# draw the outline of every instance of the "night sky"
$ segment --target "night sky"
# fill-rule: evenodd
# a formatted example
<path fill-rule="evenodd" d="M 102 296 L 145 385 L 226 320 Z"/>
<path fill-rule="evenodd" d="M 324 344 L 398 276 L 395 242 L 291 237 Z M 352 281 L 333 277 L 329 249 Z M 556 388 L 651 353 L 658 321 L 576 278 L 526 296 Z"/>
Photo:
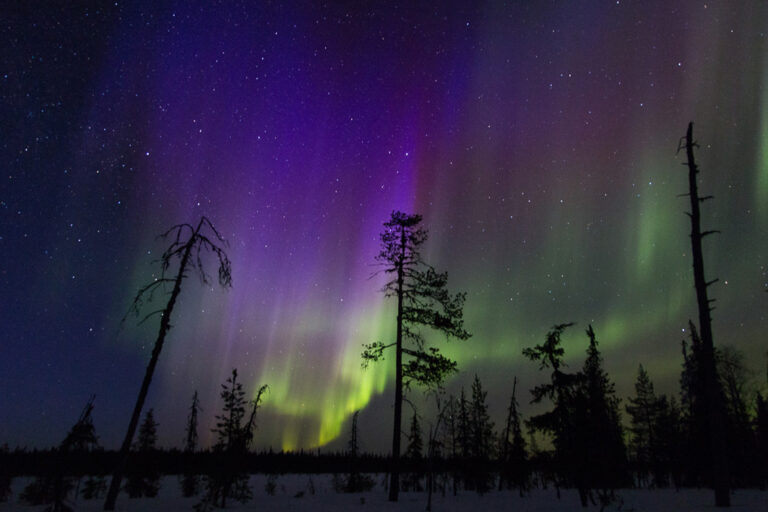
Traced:
<path fill-rule="evenodd" d="M 105 447 L 118 448 L 158 329 L 156 322 L 119 324 L 138 288 L 158 275 L 163 242 L 155 237 L 173 224 L 208 216 L 228 241 L 233 270 L 232 290 L 186 281 L 146 405 L 155 410 L 163 445 L 179 446 L 192 391 L 199 390 L 203 407 L 201 437 L 208 444 L 220 385 L 235 366 L 251 391 L 269 383 L 256 444 L 288 449 L 342 445 L 353 413 L 359 409 L 363 449 L 386 451 L 391 440 L 393 361 L 361 370 L 361 344 L 393 338 L 395 306 L 380 293 L 383 277 L 370 278 L 383 224 L 394 209 L 422 214 L 430 235 L 423 257 L 448 275 L 450 290 L 468 292 L 465 314 L 471 340 L 442 345 L 462 370 L 446 384 L 454 393 L 478 374 L 488 390 L 494 419 L 500 424 L 514 374 L 521 378 L 519 401 L 528 403 L 528 390 L 546 377 L 521 356 L 521 348 L 540 342 L 553 323 L 578 322 L 563 338 L 572 368 L 580 366 L 588 342 L 583 330 L 592 322 L 621 397 L 629 394 L 641 361 L 661 392 L 676 392 L 687 320 L 696 317 L 689 239 L 686 169 L 675 148 L 689 121 L 695 121 L 701 193 L 717 196 L 703 206 L 704 228 L 723 231 L 705 244 L 706 278 L 721 278 L 710 291 L 719 300 L 713 316 L 715 341 L 742 349 L 757 381 L 765 382 L 768 316 L 768 1 L 605 1 L 348 3 L 204 2 L 121 1 L 92 8 L 1 7 L 0 37 L 0 443 L 43 447 L 59 443 L 91 394 L 96 394 L 95 425 Z"/>

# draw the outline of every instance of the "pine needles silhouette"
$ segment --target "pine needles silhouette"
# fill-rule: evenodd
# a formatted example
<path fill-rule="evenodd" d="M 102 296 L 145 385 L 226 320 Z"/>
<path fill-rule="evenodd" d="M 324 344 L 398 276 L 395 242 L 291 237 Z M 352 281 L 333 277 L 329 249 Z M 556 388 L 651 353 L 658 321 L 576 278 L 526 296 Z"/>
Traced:
<path fill-rule="evenodd" d="M 376 260 L 383 268 L 382 272 L 391 277 L 382 290 L 386 297 L 397 298 L 396 338 L 393 343 L 376 342 L 365 345 L 362 355 L 364 369 L 370 363 L 381 361 L 385 351 L 392 348 L 395 352 L 395 393 L 392 453 L 392 469 L 390 474 L 389 501 L 398 501 L 400 481 L 400 454 L 403 393 L 412 383 L 429 387 L 438 387 L 449 374 L 456 371 L 456 362 L 442 355 L 437 347 L 428 347 L 420 328 L 424 327 L 443 333 L 449 338 L 468 339 L 471 335 L 463 328 L 463 309 L 465 293 L 451 295 L 447 289 L 447 273 L 439 273 L 421 259 L 420 249 L 428 237 L 427 231 L 419 226 L 423 217 L 395 211 L 384 225 L 385 229 L 380 235 L 381 250 Z"/>

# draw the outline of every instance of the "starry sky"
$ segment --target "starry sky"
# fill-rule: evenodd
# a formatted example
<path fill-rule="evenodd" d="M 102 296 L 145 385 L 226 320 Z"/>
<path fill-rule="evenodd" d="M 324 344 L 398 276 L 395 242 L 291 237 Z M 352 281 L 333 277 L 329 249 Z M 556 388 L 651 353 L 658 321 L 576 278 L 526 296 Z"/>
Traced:
<path fill-rule="evenodd" d="M 592 322 L 621 396 L 628 395 L 641 361 L 661 391 L 675 392 L 688 318 L 696 316 L 689 244 L 684 157 L 674 153 L 689 121 L 695 121 L 701 193 L 717 196 L 704 206 L 704 228 L 723 231 L 704 246 L 708 278 L 721 278 L 715 287 L 714 340 L 745 352 L 758 381 L 765 381 L 768 293 L 768 1 L 364 2 L 173 2 L 136 0 L 91 7 L 6 7 L 0 19 L 0 420 L 0 443 L 43 447 L 59 443 L 90 395 L 96 393 L 95 426 L 106 448 L 119 446 L 155 337 L 157 323 L 120 322 L 138 288 L 158 275 L 163 242 L 155 237 L 173 224 L 209 217 L 229 243 L 234 285 L 229 291 L 191 279 L 185 284 L 146 405 L 154 408 L 163 445 L 179 446 L 192 392 L 201 392 L 201 440 L 209 444 L 220 384 L 236 366 L 249 392 L 269 383 L 256 444 L 281 449 L 342 446 L 352 414 L 359 409 L 363 449 L 386 451 L 390 441 L 394 372 L 390 361 L 361 370 L 361 344 L 393 338 L 394 306 L 381 295 L 382 277 L 371 277 L 382 224 L 394 209 L 421 213 L 430 232 L 423 259 L 449 274 L 450 289 L 467 292 L 465 315 L 471 340 L 442 345 L 461 369 L 446 385 L 454 393 L 478 374 L 485 385 L 495 420 L 500 423 L 515 374 L 526 391 L 545 377 L 521 357 L 521 348 L 540 342 L 553 323 L 578 322 L 563 338 L 570 363 L 580 366 L 587 343 L 582 330 Z"/>

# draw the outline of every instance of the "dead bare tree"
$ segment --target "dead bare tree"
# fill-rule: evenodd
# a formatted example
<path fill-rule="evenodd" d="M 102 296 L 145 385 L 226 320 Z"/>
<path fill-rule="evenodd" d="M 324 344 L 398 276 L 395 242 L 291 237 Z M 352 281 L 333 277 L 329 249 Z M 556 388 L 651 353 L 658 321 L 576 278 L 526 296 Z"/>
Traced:
<path fill-rule="evenodd" d="M 699 326 L 703 348 L 703 368 L 711 453 L 712 477 L 715 494 L 715 506 L 720 507 L 730 507 L 730 490 L 724 418 L 724 410 L 719 389 L 719 381 L 717 376 L 711 322 L 711 304 L 715 300 L 708 298 L 707 288 L 719 280 L 705 281 L 702 240 L 707 236 L 718 232 L 714 230 L 701 231 L 700 222 L 700 204 L 714 196 L 699 197 L 697 183 L 698 170 L 694 156 L 694 147 L 699 147 L 692 138 L 693 122 L 688 125 L 686 136 L 681 139 L 678 146 L 678 152 L 685 147 L 687 160 L 691 211 L 687 213 L 691 221 L 691 237 L 694 277 L 699 317 Z"/>
<path fill-rule="evenodd" d="M 167 334 L 171 327 L 171 316 L 181 289 L 182 282 L 190 269 L 197 273 L 204 284 L 210 283 L 210 276 L 204 271 L 203 258 L 206 253 L 211 253 L 219 260 L 218 281 L 224 288 L 231 287 L 231 264 L 225 251 L 226 242 L 207 217 L 203 216 L 196 227 L 186 223 L 175 225 L 161 235 L 164 240 L 172 240 L 160 259 L 162 266 L 161 276 L 140 289 L 135 298 L 128 312 L 138 315 L 143 306 L 159 291 L 167 293 L 167 287 L 173 285 L 165 307 L 147 314 L 141 322 L 159 314 L 161 318 L 157 337 L 119 455 L 103 510 L 114 510 L 131 445 L 157 362 Z M 180 259 L 175 278 L 165 277 L 174 259 Z"/>

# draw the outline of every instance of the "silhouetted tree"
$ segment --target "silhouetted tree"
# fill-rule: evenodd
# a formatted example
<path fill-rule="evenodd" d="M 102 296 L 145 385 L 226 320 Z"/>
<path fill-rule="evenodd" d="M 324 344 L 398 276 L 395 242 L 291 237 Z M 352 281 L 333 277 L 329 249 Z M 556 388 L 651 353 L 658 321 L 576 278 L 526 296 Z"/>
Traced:
<path fill-rule="evenodd" d="M 695 324 L 689 320 L 690 346 L 683 340 L 682 344 L 683 366 L 680 379 L 681 413 L 681 418 L 684 448 L 681 459 L 683 476 L 683 485 L 692 486 L 701 486 L 711 481 L 710 446 L 710 424 L 708 420 L 706 394 L 706 386 L 702 364 L 702 344 Z"/>
<path fill-rule="evenodd" d="M 422 457 L 423 444 L 422 435 L 418 414 L 414 411 L 410 427 L 408 438 L 409 442 L 407 447 L 405 456 L 411 459 L 416 460 Z"/>
<path fill-rule="evenodd" d="M 187 420 L 185 442 L 185 451 L 191 453 L 195 452 L 197 448 L 198 438 L 198 434 L 197 430 L 198 426 L 198 414 L 200 410 L 200 407 L 197 390 L 193 395 L 192 402 Z"/>
<path fill-rule="evenodd" d="M 376 259 L 385 274 L 392 277 L 383 288 L 386 297 L 397 298 L 396 337 L 394 343 L 375 342 L 364 346 L 363 356 L 363 366 L 383 359 L 384 351 L 392 347 L 395 351 L 395 393 L 392 456 L 392 470 L 390 476 L 389 501 L 397 501 L 399 493 L 399 468 L 403 393 L 412 383 L 430 387 L 438 387 L 447 375 L 456 371 L 456 363 L 441 354 L 437 347 L 428 347 L 420 329 L 424 327 L 438 331 L 450 338 L 467 339 L 471 335 L 463 328 L 463 308 L 465 293 L 451 295 L 447 289 L 447 273 L 439 273 L 421 259 L 420 248 L 427 239 L 427 231 L 419 227 L 422 217 L 395 211 L 384 225 L 386 229 L 380 234 L 381 250 Z"/>
<path fill-rule="evenodd" d="M 200 409 L 198 394 L 196 390 L 193 396 L 189 414 L 187 420 L 184 453 L 184 466 L 183 475 L 181 481 L 182 494 L 185 498 L 197 495 L 200 489 L 200 477 L 194 471 L 190 470 L 189 465 L 191 459 L 197 448 L 198 438 L 198 413 Z"/>
<path fill-rule="evenodd" d="M 217 436 L 217 442 L 213 449 L 215 467 L 206 477 L 206 493 L 201 502 L 196 506 L 196 510 L 207 510 L 216 506 L 225 508 L 228 497 L 244 504 L 253 496 L 249 485 L 249 476 L 246 470 L 246 458 L 256 425 L 256 414 L 267 386 L 261 386 L 256 394 L 256 398 L 250 402 L 245 399 L 245 393 L 239 380 L 237 370 L 233 369 L 232 374 L 222 386 L 220 396 L 224 403 L 221 415 L 216 416 L 216 426 L 212 430 Z M 249 403 L 252 410 L 246 420 L 246 407 Z"/>
<path fill-rule="evenodd" d="M 447 447 L 445 450 L 447 456 L 452 463 L 453 468 L 451 472 L 452 490 L 454 496 L 457 496 L 459 474 L 456 468 L 456 461 L 459 456 L 459 437 L 458 404 L 458 400 L 452 395 L 448 397 L 442 408 L 443 429 L 437 429 L 435 436 L 442 434 L 444 439 L 442 444 Z M 436 440 L 437 446 L 441 443 Z"/>
<path fill-rule="evenodd" d="M 11 484 L 13 479 L 9 462 L 9 449 L 7 444 L 3 443 L 0 447 L 0 503 L 8 501 L 11 494 Z"/>
<path fill-rule="evenodd" d="M 457 420 L 458 444 L 461 457 L 465 459 L 470 458 L 472 453 L 471 446 L 471 429 L 470 406 L 469 402 L 466 398 L 464 387 L 462 387 L 459 399 L 457 404 L 458 410 Z"/>
<path fill-rule="evenodd" d="M 538 385 L 531 390 L 532 398 L 531 403 L 539 403 L 546 398 L 554 404 L 551 410 L 531 417 L 527 422 L 533 431 L 539 431 L 551 436 L 554 452 L 545 458 L 550 459 L 546 465 L 556 472 L 548 475 L 558 488 L 564 483 L 574 483 L 582 466 L 581 455 L 577 450 L 577 436 L 578 428 L 576 414 L 576 404 L 580 390 L 579 385 L 580 375 L 567 373 L 562 370 L 564 350 L 561 346 L 561 335 L 564 330 L 574 324 L 569 323 L 556 325 L 548 332 L 544 343 L 523 350 L 523 355 L 532 361 L 539 362 L 539 370 L 552 369 L 549 383 Z M 544 474 L 550 473 L 545 469 Z"/>
<path fill-rule="evenodd" d="M 421 474 L 418 469 L 418 465 L 422 457 L 423 443 L 421 428 L 417 412 L 414 410 L 408 436 L 408 444 L 406 448 L 405 457 L 411 464 L 413 470 L 402 477 L 403 490 L 408 491 L 422 491 L 421 480 Z"/>
<path fill-rule="evenodd" d="M 628 399 L 628 403 L 625 407 L 630 419 L 629 431 L 631 435 L 630 446 L 634 460 L 638 480 L 642 484 L 647 484 L 651 469 L 654 464 L 655 452 L 655 430 L 658 414 L 658 401 L 655 395 L 653 384 L 650 380 L 646 371 L 640 363 L 635 384 L 635 396 Z"/>
<path fill-rule="evenodd" d="M 458 449 L 457 454 L 461 460 L 461 464 L 455 476 L 461 481 L 464 488 L 472 488 L 472 483 L 473 469 L 468 463 L 472 457 L 472 436 L 471 405 L 466 395 L 463 385 L 459 397 L 455 404 L 456 413 L 455 426 L 456 424 L 455 434 L 456 432 L 455 444 Z M 456 482 L 454 479 L 454 496 L 456 493 Z"/>
<path fill-rule="evenodd" d="M 161 257 L 161 276 L 140 289 L 135 297 L 130 310 L 138 315 L 145 302 L 151 301 L 155 293 L 166 290 L 167 286 L 173 285 L 164 307 L 145 316 L 143 321 L 156 314 L 161 317 L 157 338 L 145 374 L 120 452 L 103 510 L 114 510 L 121 483 L 135 432 L 161 350 L 167 334 L 171 327 L 171 316 L 180 293 L 183 280 L 187 277 L 190 269 L 196 272 L 203 283 L 209 283 L 209 275 L 204 271 L 203 260 L 205 252 L 211 252 L 218 260 L 218 280 L 221 286 L 226 288 L 231 286 L 231 265 L 225 250 L 226 242 L 206 217 L 202 217 L 196 227 L 186 223 L 173 226 L 161 236 L 171 242 Z M 166 277 L 166 273 L 175 259 L 180 260 L 175 278 Z"/>
<path fill-rule="evenodd" d="M 75 486 L 75 481 L 69 468 L 65 467 L 64 457 L 68 454 L 77 454 L 81 455 L 98 447 L 98 441 L 93 424 L 92 416 L 94 397 L 91 397 L 81 413 L 79 418 L 58 448 L 53 450 L 51 454 L 51 467 L 27 486 L 20 495 L 20 500 L 31 505 L 49 504 L 45 512 L 69 512 L 73 509 L 67 504 L 69 494 Z M 83 475 L 76 475 L 78 478 Z"/>
<path fill-rule="evenodd" d="M 759 485 L 763 489 L 768 481 L 768 450 L 768 403 L 758 391 L 756 398 L 755 430 L 757 447 L 756 452 L 756 458 L 759 462 L 757 470 L 759 477 Z"/>
<path fill-rule="evenodd" d="M 358 420 L 359 410 L 353 414 L 350 432 L 350 436 L 347 446 L 347 456 L 349 459 L 350 470 L 343 484 L 343 491 L 350 493 L 363 492 L 371 489 L 376 482 L 369 476 L 360 472 L 359 464 L 360 446 L 358 432 Z"/>
<path fill-rule="evenodd" d="M 683 482 L 683 472 L 684 468 L 683 459 L 685 455 L 685 443 L 683 437 L 683 427 L 681 410 L 674 396 L 670 398 L 661 394 L 658 398 L 658 413 L 655 425 L 656 459 L 656 464 L 653 470 L 655 484 L 664 487 L 669 485 L 670 476 L 676 488 L 682 487 Z"/>
<path fill-rule="evenodd" d="M 137 439 L 136 446 L 137 451 L 148 452 L 156 449 L 158 423 L 155 421 L 153 409 L 149 409 L 145 415 L 145 418 L 139 429 L 139 435 Z"/>
<path fill-rule="evenodd" d="M 145 497 L 155 497 L 159 491 L 160 483 L 160 474 L 153 459 L 156 454 L 157 430 L 158 425 L 154 418 L 153 409 L 149 409 L 145 415 L 144 420 L 140 426 L 135 448 L 136 455 L 134 459 L 134 463 L 127 473 L 125 489 L 131 498 Z"/>
<path fill-rule="evenodd" d="M 587 410 L 583 413 L 577 410 L 576 414 L 579 419 L 583 417 L 584 421 L 577 421 L 578 441 L 584 451 L 583 466 L 578 478 L 584 481 L 583 488 L 596 491 L 603 508 L 615 500 L 615 490 L 626 485 L 629 481 L 623 432 L 619 408 L 620 401 L 615 394 L 615 387 L 603 367 L 603 362 L 593 328 L 590 324 L 586 331 L 589 341 L 586 359 L 583 366 L 581 384 Z M 577 409 L 581 401 L 577 399 Z M 581 504 L 585 505 L 583 496 Z"/>
<path fill-rule="evenodd" d="M 726 413 L 726 432 L 728 447 L 729 466 L 731 470 L 731 477 L 739 487 L 753 486 L 757 463 L 753 462 L 756 449 L 756 442 L 746 398 L 747 390 L 748 372 L 744 364 L 744 354 L 732 346 L 725 345 L 715 349 L 715 354 L 717 373 L 720 379 L 719 389 L 722 389 L 723 402 Z"/>
<path fill-rule="evenodd" d="M 561 483 L 574 485 L 578 491 L 582 506 L 586 507 L 591 499 L 594 503 L 593 490 L 597 490 L 603 507 L 614 498 L 614 489 L 625 483 L 627 473 L 623 435 L 614 388 L 602 366 L 602 358 L 597 347 L 597 342 L 591 325 L 586 331 L 590 341 L 584 366 L 581 372 L 574 374 L 562 372 L 564 351 L 560 344 L 560 337 L 563 331 L 572 324 L 559 324 L 548 333 L 544 344 L 522 350 L 525 357 L 540 363 L 540 369 L 552 368 L 550 383 L 540 385 L 531 390 L 533 398 L 532 403 L 537 403 L 547 397 L 553 404 L 553 409 L 530 418 L 528 422 L 533 428 L 551 436 L 554 448 L 550 463 L 559 475 L 558 487 Z"/>
<path fill-rule="evenodd" d="M 635 384 L 635 396 L 628 399 L 628 403 L 625 407 L 630 419 L 630 446 L 634 460 L 635 469 L 639 483 L 646 485 L 664 486 L 665 484 L 659 481 L 659 458 L 660 454 L 658 444 L 657 427 L 660 420 L 661 408 L 661 402 L 655 394 L 653 384 L 643 366 L 639 365 L 637 378 Z M 654 475 L 652 481 L 650 476 Z"/>
<path fill-rule="evenodd" d="M 691 221 L 691 238 L 694 280 L 698 309 L 702 343 L 701 364 L 704 386 L 704 402 L 709 430 L 710 448 L 711 458 L 709 462 L 715 494 L 715 505 L 719 507 L 730 507 L 730 491 L 724 410 L 719 390 L 719 382 L 716 369 L 714 347 L 711 323 L 711 308 L 707 288 L 718 280 L 709 281 L 705 279 L 702 238 L 717 232 L 712 230 L 701 232 L 701 224 L 700 203 L 713 196 L 698 197 L 697 175 L 699 171 L 694 159 L 694 147 L 698 145 L 692 139 L 693 122 L 688 125 L 686 136 L 681 139 L 677 151 L 685 148 L 687 159 L 690 203 L 692 209 L 688 214 Z"/>
<path fill-rule="evenodd" d="M 349 456 L 354 459 L 358 457 L 359 453 L 358 428 L 357 423 L 359 411 L 355 411 L 353 415 L 351 424 L 350 433 L 350 437 L 348 441 L 347 450 Z"/>
<path fill-rule="evenodd" d="M 479 377 L 475 375 L 472 385 L 472 399 L 470 407 L 470 453 L 473 465 L 471 483 L 472 488 L 480 493 L 486 492 L 492 488 L 493 477 L 489 466 L 491 458 L 495 456 L 494 435 L 493 431 L 494 425 L 490 418 L 487 402 L 487 393 L 483 389 Z"/>
<path fill-rule="evenodd" d="M 426 512 L 432 511 L 432 497 L 436 484 L 437 461 L 443 457 L 443 451 L 446 434 L 449 445 L 453 442 L 452 428 L 449 427 L 447 421 L 447 414 L 450 414 L 449 407 L 453 401 L 451 397 L 447 400 L 443 400 L 443 389 L 432 391 L 435 401 L 437 414 L 436 415 L 435 423 L 429 425 L 427 451 L 427 469 L 426 482 L 428 495 L 427 499 Z M 445 496 L 445 483 L 442 484 L 443 494 Z"/>
<path fill-rule="evenodd" d="M 506 484 L 507 488 L 517 488 L 521 497 L 528 491 L 530 484 L 530 471 L 526 443 L 522 433 L 521 420 L 516 394 L 517 378 L 513 379 L 513 388 L 504 430 L 499 445 L 500 453 L 499 457 L 501 466 L 498 488 L 500 491 Z"/>

